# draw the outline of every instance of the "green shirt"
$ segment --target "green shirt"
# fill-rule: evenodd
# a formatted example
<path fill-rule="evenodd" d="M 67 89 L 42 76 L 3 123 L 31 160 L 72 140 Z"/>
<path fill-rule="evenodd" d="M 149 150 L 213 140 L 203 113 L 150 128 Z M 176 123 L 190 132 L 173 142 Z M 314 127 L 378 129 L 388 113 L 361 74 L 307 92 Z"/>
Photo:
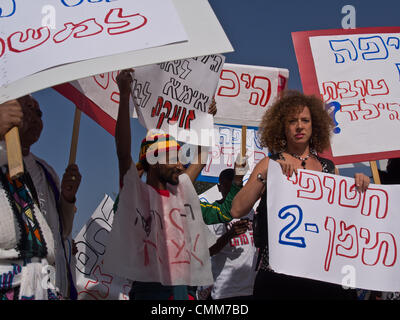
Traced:
<path fill-rule="evenodd" d="M 204 202 L 200 201 L 201 211 L 202 209 L 202 214 L 204 222 L 208 225 L 228 222 L 232 220 L 232 217 L 230 213 L 232 202 L 234 198 L 241 188 L 233 183 L 232 184 L 231 188 L 224 202 L 221 204 L 217 202 L 210 204 L 208 202 Z"/>

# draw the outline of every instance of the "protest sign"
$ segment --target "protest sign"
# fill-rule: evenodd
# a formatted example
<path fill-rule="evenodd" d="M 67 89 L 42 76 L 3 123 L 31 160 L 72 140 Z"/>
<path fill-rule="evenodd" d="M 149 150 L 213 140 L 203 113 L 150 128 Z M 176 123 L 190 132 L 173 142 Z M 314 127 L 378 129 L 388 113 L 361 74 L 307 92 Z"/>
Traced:
<path fill-rule="evenodd" d="M 219 74 L 225 57 L 221 55 L 212 55 L 167 62 L 135 68 L 133 87 L 133 94 L 138 104 L 139 119 L 143 125 L 149 129 L 155 128 L 168 132 L 178 139 L 195 144 L 211 145 L 213 139 L 209 140 L 213 122 L 212 116 L 206 113 L 216 89 Z M 114 135 L 119 103 L 119 90 L 115 79 L 120 71 L 115 71 L 81 79 L 55 87 L 56 90 L 67 98 L 75 102 L 77 106 L 109 132 Z M 130 103 L 132 117 L 138 117 L 131 96 Z M 206 135 L 201 141 L 201 129 L 205 129 Z"/>
<path fill-rule="evenodd" d="M 225 58 L 221 55 L 212 55 L 188 59 L 171 61 L 153 65 L 136 68 L 134 73 L 133 90 L 139 121 L 148 129 L 159 129 L 172 135 L 178 140 L 195 145 L 209 146 L 213 144 L 212 134 L 213 130 L 213 117 L 207 112 L 214 96 L 222 66 Z"/>
<path fill-rule="evenodd" d="M 181 174 L 177 185 L 167 184 L 167 190 L 157 190 L 140 179 L 134 163 L 124 177 L 123 186 L 120 193 L 118 207 L 112 227 L 104 261 L 104 269 L 134 281 L 153 282 L 158 282 L 164 285 L 188 285 L 193 286 L 210 285 L 213 281 L 210 262 L 209 247 L 214 244 L 215 240 L 204 223 L 198 198 L 192 183 L 186 174 Z"/>
<path fill-rule="evenodd" d="M 388 27 L 386 28 L 363 28 L 348 30 L 326 30 L 292 33 L 304 91 L 307 94 L 314 94 L 322 97 L 326 103 L 335 123 L 331 145 L 331 149 L 326 156 L 333 159 L 337 164 L 377 160 L 400 156 L 400 141 L 396 138 L 400 129 L 400 111 L 398 86 L 400 69 L 399 65 L 400 53 L 398 49 L 400 41 L 400 27 Z"/>
<path fill-rule="evenodd" d="M 399 228 L 400 218 L 398 214 L 400 185 L 370 185 L 365 193 L 356 192 L 353 178 L 306 170 L 300 170 L 290 178 L 283 175 L 279 164 L 271 160 L 268 167 L 267 189 L 269 260 L 272 269 L 276 272 L 334 283 L 348 287 L 382 291 L 399 291 L 400 287 L 400 266 L 398 254 Z"/>
<path fill-rule="evenodd" d="M 65 0 L 50 6 L 42 0 L 33 2 L 24 2 L 25 7 L 21 6 L 22 1 L 5 0 L 1 4 L 0 60 L 1 68 L 11 55 L 19 58 L 26 55 L 28 59 L 17 61 L 17 68 L 21 70 L 33 68 L 39 72 L 25 76 L 21 79 L 0 87 L 0 103 L 33 92 L 62 83 L 98 74 L 132 67 L 197 56 L 233 51 L 232 47 L 210 6 L 206 0 L 165 0 L 137 1 L 123 0 L 111 1 Z M 13 42 L 21 34 L 12 28 L 6 28 L 4 23 L 9 19 L 20 21 L 21 14 L 25 20 L 21 22 L 21 32 L 31 36 L 31 41 L 21 42 L 25 45 L 29 44 L 34 48 L 23 51 L 23 47 L 12 48 L 21 52 L 10 51 L 7 39 L 11 37 Z M 38 25 L 42 19 L 47 21 L 40 12 L 45 7 L 57 7 L 56 30 Z M 61 50 L 61 56 L 74 46 L 78 49 L 64 60 L 58 61 L 54 49 Z M 32 55 L 50 44 L 52 55 L 46 51 L 37 59 Z M 117 49 L 110 44 L 118 38 L 127 40 Z M 134 30 L 128 26 L 145 20 L 142 16 L 146 18 L 146 24 Z M 4 82 L 9 82 L 14 75 L 8 72 Z M 89 40 L 96 43 L 92 46 L 85 44 Z M 34 20 L 33 24 L 28 24 L 31 15 Z M 84 52 L 92 58 L 80 56 Z M 31 12 L 25 13 L 26 8 L 32 8 Z M 117 30 L 130 31 L 121 34 Z M 132 7 L 136 10 L 132 12 L 127 9 Z M 99 17 L 93 14 L 102 11 Z M 43 60 L 47 61 L 49 65 L 43 65 Z M 105 37 L 105 41 L 96 41 Z M 120 50 L 108 55 L 113 50 Z M 139 33 L 144 35 L 137 39 Z M 12 10 L 14 2 L 16 10 Z M 126 50 L 126 46 L 134 46 Z M 57 67 L 49 67 L 55 63 Z M 155 32 L 155 28 L 162 28 Z M 3 30 L 9 30 L 6 34 Z M 45 41 L 41 45 L 40 40 Z M 5 6 L 9 3 L 10 8 Z"/>
<path fill-rule="evenodd" d="M 109 273 L 104 271 L 103 264 L 103 259 L 106 249 L 108 241 L 108 235 L 111 229 L 114 216 L 113 205 L 114 203 L 110 197 L 106 195 L 98 206 L 89 220 L 76 237 L 75 241 L 77 249 L 75 272 L 78 300 L 128 300 L 132 282 L 128 280 Z"/>
<path fill-rule="evenodd" d="M 242 138 L 242 128 L 238 126 L 233 126 L 218 124 L 214 125 L 215 144 L 210 148 L 207 162 L 198 179 L 200 181 L 218 182 L 218 177 L 221 171 L 228 168 L 234 168 L 234 163 L 238 154 L 241 152 Z M 268 155 L 268 150 L 260 145 L 260 142 L 258 136 L 258 129 L 254 127 L 246 127 L 246 146 L 248 159 L 249 169 L 248 173 L 243 177 L 245 182 L 255 166 L 260 160 Z"/>
<path fill-rule="evenodd" d="M 28 1 L 14 0 L 6 0 L 1 3 L 8 8 L 9 13 L 2 11 L 2 17 L 0 21 L 1 37 L 1 60 L 2 64 L 0 80 L 0 86 L 4 86 L 29 75 L 57 65 L 125 52 L 164 45 L 176 42 L 184 41 L 188 39 L 171 0 L 149 0 L 144 2 L 136 0 L 121 0 L 103 3 L 95 3 L 64 0 L 55 2 L 50 6 L 47 0 Z M 51 26 L 49 19 L 53 13 L 54 22 Z M 41 10 L 49 8 L 47 16 Z"/>
<path fill-rule="evenodd" d="M 260 121 L 266 110 L 275 100 L 279 92 L 283 90 L 287 85 L 289 75 L 289 71 L 286 69 L 258 66 L 234 64 L 225 63 L 221 72 L 217 90 L 215 98 L 218 106 L 218 112 L 215 118 L 215 122 L 223 124 L 238 125 L 258 126 Z"/>

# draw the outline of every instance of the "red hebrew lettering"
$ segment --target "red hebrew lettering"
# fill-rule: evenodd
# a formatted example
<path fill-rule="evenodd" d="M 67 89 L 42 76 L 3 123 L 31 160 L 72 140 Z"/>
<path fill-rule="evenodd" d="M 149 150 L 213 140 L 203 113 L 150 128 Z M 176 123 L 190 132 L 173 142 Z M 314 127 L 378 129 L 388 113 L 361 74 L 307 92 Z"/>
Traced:
<path fill-rule="evenodd" d="M 241 245 L 245 245 L 249 244 L 248 238 L 247 238 L 246 234 L 241 234 L 240 237 L 240 241 Z"/>
<path fill-rule="evenodd" d="M 326 217 L 324 227 L 329 233 L 329 238 L 327 250 L 325 258 L 324 269 L 325 271 L 329 271 L 333 253 L 334 249 L 335 240 L 336 232 L 336 222 L 334 218 L 332 217 Z"/>
<path fill-rule="evenodd" d="M 359 119 L 357 114 L 360 110 L 360 108 L 359 104 L 342 104 L 341 107 L 340 112 L 348 113 L 348 114 L 350 117 L 350 121 L 355 121 Z"/>
<path fill-rule="evenodd" d="M 106 90 L 108 88 L 109 84 L 109 80 L 110 76 L 109 73 L 103 73 L 101 74 L 100 74 L 93 76 L 94 81 L 103 89 Z"/>
<path fill-rule="evenodd" d="M 162 97 L 160 96 L 159 96 L 156 103 L 156 104 L 157 105 L 152 108 L 151 117 L 154 117 L 159 115 L 161 111 L 163 105 L 163 101 L 164 101 Z"/>
<path fill-rule="evenodd" d="M 50 31 L 48 27 L 41 27 L 35 30 L 30 28 L 25 31 L 25 34 L 20 31 L 15 32 L 8 37 L 7 42 L 10 51 L 19 53 L 30 50 L 43 44 L 49 39 L 50 35 Z"/>
<path fill-rule="evenodd" d="M 190 130 L 190 122 L 196 118 L 195 113 L 195 111 L 193 110 L 189 110 L 189 112 L 186 118 L 185 125 L 184 129 L 189 130 Z"/>
<path fill-rule="evenodd" d="M 368 94 L 372 96 L 381 95 L 388 95 L 389 93 L 389 89 L 384 79 L 381 79 L 377 81 L 376 88 L 374 85 L 373 80 L 369 79 L 367 79 L 366 82 L 366 86 Z"/>
<path fill-rule="evenodd" d="M 108 297 L 110 289 L 109 285 L 110 286 L 114 278 L 110 275 L 102 273 L 99 265 L 97 265 L 93 272 L 94 273 L 90 276 L 95 280 L 88 280 L 87 285 L 86 283 L 85 289 L 89 292 L 103 299 L 105 299 Z"/>
<path fill-rule="evenodd" d="M 257 92 L 252 92 L 250 96 L 250 104 L 255 105 L 260 105 L 261 107 L 265 107 L 268 103 L 270 99 L 271 95 L 271 82 L 268 78 L 259 76 L 254 76 L 252 83 L 252 87 L 257 90 L 259 91 Z"/>
<path fill-rule="evenodd" d="M 339 205 L 345 207 L 355 208 L 359 206 L 361 199 L 361 195 L 355 188 L 355 184 L 351 185 L 348 189 L 347 181 L 344 179 L 340 181 L 339 186 Z"/>
<path fill-rule="evenodd" d="M 221 154 L 221 149 L 219 145 L 215 145 L 212 149 L 211 147 L 210 150 L 208 153 L 208 158 L 207 163 L 204 169 L 203 168 L 204 172 L 209 172 L 214 159 L 219 159 Z"/>
<path fill-rule="evenodd" d="M 344 244 L 338 244 L 336 247 L 336 254 L 344 257 L 351 258 L 355 258 L 359 255 L 358 234 L 357 229 L 354 225 L 346 226 L 345 222 L 340 221 L 340 232 L 337 239 Z"/>
<path fill-rule="evenodd" d="M 160 113 L 158 122 L 156 127 L 157 129 L 161 128 L 162 124 L 163 124 L 164 120 L 168 118 L 172 108 L 172 105 L 170 101 L 166 100 L 163 106 L 162 111 L 164 108 L 167 109 L 165 113 L 164 111 Z"/>
<path fill-rule="evenodd" d="M 74 38 L 82 38 L 86 37 L 93 36 L 102 32 L 104 28 L 96 22 L 95 18 L 91 18 L 78 23 L 68 22 L 64 24 L 64 28 L 58 32 L 53 36 L 54 43 L 59 43 L 64 41 L 68 39 L 72 34 Z"/>
<path fill-rule="evenodd" d="M 323 92 L 323 100 L 327 102 L 328 101 L 333 100 L 337 100 L 338 98 L 337 86 L 335 82 L 331 81 L 327 82 L 323 82 L 322 84 Z"/>
<path fill-rule="evenodd" d="M 383 219 L 386 217 L 388 210 L 388 195 L 386 191 L 382 189 L 372 188 L 368 188 L 364 193 L 362 206 L 361 213 L 366 216 L 370 216 L 374 208 L 375 215 L 377 219 Z"/>
<path fill-rule="evenodd" d="M 251 83 L 251 76 L 248 74 L 245 73 L 241 74 L 241 78 L 240 76 L 241 81 L 245 83 L 245 87 L 246 89 L 250 89 Z"/>
<path fill-rule="evenodd" d="M 351 84 L 349 81 L 341 81 L 339 82 L 337 87 L 339 95 L 341 99 L 348 98 L 353 98 L 357 96 L 358 94 L 358 92 L 356 91 L 352 91 Z"/>
<path fill-rule="evenodd" d="M 390 120 L 400 120 L 400 104 L 398 103 L 388 103 L 387 106 L 387 110 L 390 112 L 389 117 Z"/>
<path fill-rule="evenodd" d="M 222 146 L 224 147 L 221 147 L 221 154 L 224 155 L 224 164 L 225 162 L 228 167 L 232 167 L 233 163 L 234 151 L 234 147 L 230 146 L 231 147 L 226 146 Z M 229 159 L 226 159 L 226 155 L 227 157 Z"/>
<path fill-rule="evenodd" d="M 331 204 L 334 202 L 334 198 L 336 189 L 336 179 L 330 176 L 324 176 L 323 183 L 324 187 L 329 190 L 328 197 L 328 203 Z"/>
<path fill-rule="evenodd" d="M 2 57 L 5 51 L 6 47 L 5 41 L 1 38 L 0 39 L 0 58 Z"/>
<path fill-rule="evenodd" d="M 298 198 L 302 198 L 314 200 L 318 200 L 322 198 L 323 197 L 323 193 L 321 181 L 318 175 L 313 174 L 308 172 L 301 171 L 299 175 L 299 187 L 306 189 L 304 190 L 298 190 L 297 192 L 297 196 Z"/>
<path fill-rule="evenodd" d="M 115 35 L 130 32 L 138 29 L 144 26 L 147 22 L 147 18 L 139 13 L 130 15 L 122 15 L 122 8 L 115 8 L 110 10 L 110 11 L 105 18 L 105 23 L 110 24 L 115 26 L 109 27 L 106 31 L 111 35 Z"/>
<path fill-rule="evenodd" d="M 363 119 L 367 120 L 374 119 L 378 118 L 380 116 L 380 112 L 376 105 L 369 103 L 366 102 L 365 99 L 363 99 L 359 101 L 359 109 L 363 114 Z"/>
<path fill-rule="evenodd" d="M 277 77 L 279 78 L 278 87 L 278 94 L 284 90 L 286 86 L 287 80 L 284 76 L 280 75 Z"/>
<path fill-rule="evenodd" d="M 375 242 L 374 244 L 371 238 L 369 229 L 361 228 L 360 233 L 360 237 L 364 239 L 366 245 L 370 244 L 371 246 L 368 248 L 365 247 L 362 252 L 362 263 L 369 266 L 373 266 L 377 265 L 380 260 L 382 260 L 382 264 L 387 267 L 393 267 L 397 260 L 397 247 L 396 243 L 395 238 L 391 233 L 381 232 L 377 232 L 375 238 Z"/>
<path fill-rule="evenodd" d="M 239 95 L 240 91 L 240 84 L 239 79 L 237 75 L 234 71 L 225 69 L 224 68 L 221 72 L 220 77 L 221 83 L 224 84 L 219 87 L 217 94 L 218 96 L 235 97 Z"/>

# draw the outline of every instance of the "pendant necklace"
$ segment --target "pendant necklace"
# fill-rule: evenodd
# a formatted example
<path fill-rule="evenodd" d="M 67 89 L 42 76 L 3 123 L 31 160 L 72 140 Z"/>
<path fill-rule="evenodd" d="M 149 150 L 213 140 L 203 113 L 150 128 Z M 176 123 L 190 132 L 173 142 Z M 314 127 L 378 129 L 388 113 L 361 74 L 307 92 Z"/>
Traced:
<path fill-rule="evenodd" d="M 302 161 L 301 163 L 301 167 L 302 165 L 303 169 L 306 169 L 306 160 L 308 160 L 308 159 L 311 155 L 311 153 L 309 154 L 304 158 L 301 157 L 295 154 L 291 153 L 288 153 L 292 156 L 297 159 L 301 160 Z"/>

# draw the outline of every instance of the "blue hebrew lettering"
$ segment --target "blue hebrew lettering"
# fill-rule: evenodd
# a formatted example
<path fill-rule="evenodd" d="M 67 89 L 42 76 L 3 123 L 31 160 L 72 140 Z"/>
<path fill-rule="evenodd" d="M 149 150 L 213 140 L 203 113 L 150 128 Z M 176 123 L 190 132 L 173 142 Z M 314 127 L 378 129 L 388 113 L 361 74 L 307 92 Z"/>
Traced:
<path fill-rule="evenodd" d="M 396 48 L 397 49 L 399 49 L 400 45 L 400 41 L 398 37 L 388 37 L 387 42 L 386 41 L 387 46 L 392 46 Z"/>
<path fill-rule="evenodd" d="M 388 51 L 385 44 L 383 40 L 380 36 L 370 36 L 372 37 L 359 38 L 359 49 L 364 51 L 367 50 L 368 52 L 361 53 L 364 60 L 384 60 L 388 58 Z"/>
<path fill-rule="evenodd" d="M 15 0 L 0 0 L 0 18 L 12 16 L 15 12 L 16 11 L 16 7 Z"/>
<path fill-rule="evenodd" d="M 61 0 L 62 4 L 67 7 L 74 7 L 79 5 L 84 1 L 82 0 L 72 0 L 74 1 L 66 0 Z"/>
<path fill-rule="evenodd" d="M 293 246 L 301 248 L 305 248 L 306 246 L 304 237 L 296 237 L 291 235 L 298 229 L 301 224 L 303 215 L 302 209 L 297 205 L 289 205 L 282 208 L 279 212 L 278 217 L 283 220 L 290 219 L 291 221 L 280 231 L 279 236 L 279 242 L 280 244 Z"/>
<path fill-rule="evenodd" d="M 351 60 L 355 62 L 358 58 L 358 53 L 356 48 L 353 43 L 350 39 L 345 39 L 343 40 L 329 40 L 329 43 L 331 48 L 335 53 L 336 64 L 337 63 L 344 63 L 346 59 L 345 55 L 346 56 Z M 337 53 L 340 52 L 342 53 Z"/>
<path fill-rule="evenodd" d="M 399 73 L 400 75 L 400 63 L 395 63 L 396 66 Z M 400 79 L 399 78 L 399 80 L 400 80 Z"/>
<path fill-rule="evenodd" d="M 318 233 L 319 233 L 319 229 L 317 224 L 311 223 L 305 223 L 305 231 L 309 232 Z"/>

